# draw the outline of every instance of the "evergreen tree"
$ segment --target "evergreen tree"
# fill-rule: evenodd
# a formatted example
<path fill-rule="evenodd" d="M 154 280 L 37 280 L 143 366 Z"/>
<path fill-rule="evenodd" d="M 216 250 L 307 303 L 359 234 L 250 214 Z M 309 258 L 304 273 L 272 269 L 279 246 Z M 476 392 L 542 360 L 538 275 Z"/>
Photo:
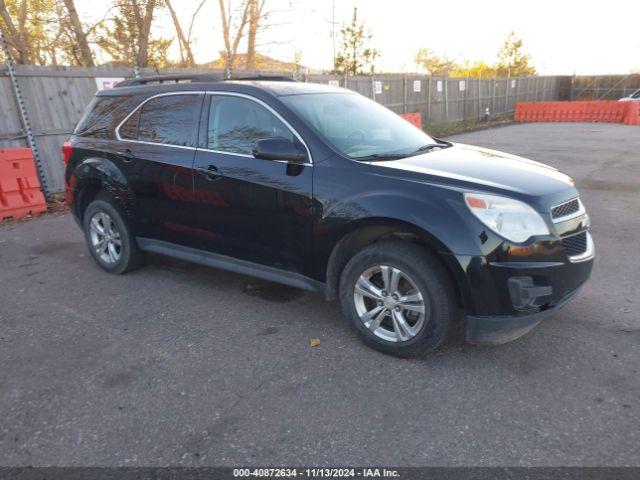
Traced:
<path fill-rule="evenodd" d="M 341 50 L 336 56 L 334 67 L 334 73 L 355 75 L 374 72 L 374 62 L 379 56 L 379 51 L 367 45 L 373 36 L 369 31 L 365 30 L 364 22 L 358 22 L 357 13 L 357 8 L 354 8 L 351 24 L 341 28 Z"/>

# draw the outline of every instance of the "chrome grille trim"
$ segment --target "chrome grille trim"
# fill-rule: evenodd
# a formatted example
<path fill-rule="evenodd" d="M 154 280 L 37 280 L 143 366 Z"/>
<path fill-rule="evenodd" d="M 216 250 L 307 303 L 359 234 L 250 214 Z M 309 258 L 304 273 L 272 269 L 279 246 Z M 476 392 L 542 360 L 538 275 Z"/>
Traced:
<path fill-rule="evenodd" d="M 579 235 L 583 233 L 586 235 L 586 243 L 584 251 L 580 253 L 572 255 L 567 255 L 570 262 L 573 263 L 577 263 L 585 261 L 592 259 L 595 255 L 595 250 L 593 241 L 591 236 L 588 231 L 584 231 L 577 234 Z M 564 238 L 563 240 L 563 247 L 564 245 Z M 570 237 L 564 237 L 567 238 L 572 238 Z"/>
<path fill-rule="evenodd" d="M 553 223 L 560 223 L 580 216 L 586 213 L 584 206 L 579 198 L 578 197 L 554 206 L 551 209 L 551 216 Z"/>
<path fill-rule="evenodd" d="M 587 230 L 568 236 L 562 238 L 562 243 L 566 253 L 570 257 L 582 254 L 587 250 Z"/>

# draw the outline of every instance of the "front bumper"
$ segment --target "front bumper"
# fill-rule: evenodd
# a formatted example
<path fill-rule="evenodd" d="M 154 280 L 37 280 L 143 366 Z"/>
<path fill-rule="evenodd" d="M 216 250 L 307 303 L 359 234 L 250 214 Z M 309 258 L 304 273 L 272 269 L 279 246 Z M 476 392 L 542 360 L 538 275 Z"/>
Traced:
<path fill-rule="evenodd" d="M 509 342 L 522 336 L 528 332 L 544 319 L 559 310 L 578 294 L 580 287 L 563 297 L 556 305 L 533 313 L 509 316 L 492 316 L 482 317 L 470 315 L 467 316 L 467 342 L 475 344 L 484 344 L 495 345 Z"/>
<path fill-rule="evenodd" d="M 513 340 L 525 334 L 544 318 L 552 314 L 574 298 L 591 273 L 594 258 L 593 243 L 589 235 L 587 250 L 579 256 L 568 257 L 559 241 L 541 241 L 520 249 L 504 245 L 488 256 L 468 256 L 452 255 L 448 259 L 456 263 L 463 276 L 458 281 L 462 294 L 467 320 L 467 341 L 474 343 L 500 344 Z"/>

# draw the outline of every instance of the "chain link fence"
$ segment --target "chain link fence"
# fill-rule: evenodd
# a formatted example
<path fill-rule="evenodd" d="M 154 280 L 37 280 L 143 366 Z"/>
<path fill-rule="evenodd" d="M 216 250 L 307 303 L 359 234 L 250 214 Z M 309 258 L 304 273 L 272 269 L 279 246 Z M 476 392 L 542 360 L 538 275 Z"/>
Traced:
<path fill-rule="evenodd" d="M 564 100 L 617 100 L 630 95 L 640 89 L 640 73 L 635 74 L 621 75 L 589 76 L 582 76 L 566 77 L 561 88 L 561 94 Z"/>
<path fill-rule="evenodd" d="M 421 112 L 424 124 L 439 124 L 443 123 L 480 120 L 487 116 L 496 116 L 509 115 L 514 113 L 516 101 L 550 101 L 559 99 L 562 77 L 473 78 L 455 78 L 408 75 L 390 75 L 361 77 L 316 75 L 310 75 L 304 79 L 311 82 L 331 84 L 354 90 L 384 105 L 397 113 Z"/>

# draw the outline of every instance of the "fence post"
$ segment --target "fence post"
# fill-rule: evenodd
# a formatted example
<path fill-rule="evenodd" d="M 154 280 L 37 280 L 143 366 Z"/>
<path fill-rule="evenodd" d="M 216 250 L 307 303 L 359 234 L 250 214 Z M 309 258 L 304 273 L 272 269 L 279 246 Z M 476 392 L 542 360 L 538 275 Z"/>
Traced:
<path fill-rule="evenodd" d="M 449 71 L 445 72 L 444 81 L 444 89 L 445 109 L 445 120 L 448 121 L 449 119 L 449 115 L 448 94 L 448 72 Z"/>
<path fill-rule="evenodd" d="M 134 78 L 139 78 L 140 76 L 140 69 L 138 63 L 138 56 L 135 49 L 134 45 L 132 43 L 131 48 L 131 54 L 134 61 L 133 70 L 133 74 Z"/>
<path fill-rule="evenodd" d="M 544 99 L 544 78 L 536 77 L 536 91 L 539 92 L 540 92 L 540 80 L 542 80 L 542 95 Z M 540 97 L 538 96 L 540 95 L 536 94 L 536 98 Z"/>
<path fill-rule="evenodd" d="M 408 96 L 409 94 L 407 90 L 407 84 L 408 82 L 406 74 L 403 78 L 404 97 L 404 101 L 402 107 L 403 112 L 406 113 L 409 111 L 409 105 L 407 105 L 409 98 Z"/>
<path fill-rule="evenodd" d="M 51 197 L 44 168 L 30 123 L 28 114 L 18 81 L 15 73 L 13 61 L 3 32 L 0 29 L 0 44 L 6 59 L 8 72 L 13 91 L 20 114 L 28 146 L 31 148 L 35 163 L 43 194 L 46 200 L 50 200 Z"/>
<path fill-rule="evenodd" d="M 482 79 L 481 74 L 482 72 L 479 73 L 478 82 L 478 92 L 477 113 L 477 120 L 481 120 L 482 116 L 481 110 L 482 102 Z"/>
<path fill-rule="evenodd" d="M 427 116 L 426 123 L 430 123 L 431 105 L 431 76 L 427 76 Z"/>
<path fill-rule="evenodd" d="M 376 101 L 375 82 L 375 78 L 372 74 L 371 79 L 371 92 L 372 98 L 375 102 Z"/>
<path fill-rule="evenodd" d="M 469 82 L 469 72 L 467 72 L 467 76 L 465 80 L 465 86 L 463 98 L 463 122 L 466 122 L 468 115 L 468 104 Z M 458 91 L 459 89 L 459 84 L 458 86 Z"/>
<path fill-rule="evenodd" d="M 571 79 L 569 97 L 569 101 L 573 101 L 574 96 L 575 82 L 576 74 L 575 76 L 575 72 Z"/>
<path fill-rule="evenodd" d="M 543 90 L 540 89 L 540 77 L 535 77 L 536 93 L 536 101 L 543 101 L 542 94 Z"/>
<path fill-rule="evenodd" d="M 490 114 L 494 113 L 496 109 L 495 106 L 496 83 L 496 77 L 494 72 L 494 76 L 492 82 L 492 89 L 491 106 L 491 110 Z"/>
<path fill-rule="evenodd" d="M 508 110 L 508 104 L 510 85 L 510 79 L 511 81 L 510 75 L 510 71 L 508 71 L 508 74 L 506 82 L 505 95 L 504 107 L 503 114 L 507 114 Z"/>

